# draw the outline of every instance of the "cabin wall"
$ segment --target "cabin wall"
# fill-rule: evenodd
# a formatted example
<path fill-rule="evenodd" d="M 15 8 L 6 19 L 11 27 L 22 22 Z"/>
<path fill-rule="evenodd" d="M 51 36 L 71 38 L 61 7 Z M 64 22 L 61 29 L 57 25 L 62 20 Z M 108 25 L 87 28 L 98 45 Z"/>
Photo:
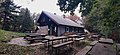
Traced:
<path fill-rule="evenodd" d="M 42 13 L 39 19 L 38 20 L 39 26 L 48 26 L 48 35 L 53 35 L 57 36 L 58 31 L 57 33 L 58 29 L 58 25 L 47 16 L 46 15 Z"/>
<path fill-rule="evenodd" d="M 79 28 L 79 33 L 84 33 L 84 28 Z"/>
<path fill-rule="evenodd" d="M 65 32 L 73 32 L 80 33 L 84 32 L 84 28 L 76 27 L 69 26 L 65 26 Z"/>
<path fill-rule="evenodd" d="M 66 32 L 74 32 L 79 33 L 84 32 L 84 28 L 80 28 L 79 26 L 79 28 L 77 27 L 67 26 L 63 25 L 59 25 L 55 22 L 52 20 L 50 20 L 52 19 L 47 16 L 45 15 L 47 14 L 42 13 L 39 19 L 38 20 L 39 26 L 48 26 L 48 35 L 52 35 L 59 36 Z M 56 31 L 55 32 L 55 30 L 56 30 Z"/>
<path fill-rule="evenodd" d="M 59 27 L 58 25 L 58 34 L 57 32 L 58 36 L 59 36 L 66 32 L 73 32 L 80 33 L 84 33 L 84 28 L 81 28 L 69 26 L 64 26 L 60 25 Z M 68 31 L 67 29 L 68 27 Z"/>
<path fill-rule="evenodd" d="M 65 31 L 65 26 L 58 26 L 58 36 L 62 35 Z"/>

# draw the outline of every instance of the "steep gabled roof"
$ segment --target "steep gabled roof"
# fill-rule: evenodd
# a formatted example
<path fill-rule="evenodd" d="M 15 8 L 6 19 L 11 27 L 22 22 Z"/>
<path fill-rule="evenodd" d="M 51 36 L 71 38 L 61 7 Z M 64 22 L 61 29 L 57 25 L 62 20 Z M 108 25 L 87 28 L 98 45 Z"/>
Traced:
<path fill-rule="evenodd" d="M 44 11 L 41 12 L 43 13 L 53 20 L 54 21 L 59 24 L 69 26 L 80 27 L 84 27 L 80 25 L 71 20 L 67 18 L 64 18 L 58 15 L 55 15 L 55 14 Z"/>

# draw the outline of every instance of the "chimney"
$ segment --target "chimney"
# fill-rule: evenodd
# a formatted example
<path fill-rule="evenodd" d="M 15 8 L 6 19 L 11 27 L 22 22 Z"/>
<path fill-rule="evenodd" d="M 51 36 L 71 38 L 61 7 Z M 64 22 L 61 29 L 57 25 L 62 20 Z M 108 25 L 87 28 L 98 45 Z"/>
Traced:
<path fill-rule="evenodd" d="M 56 13 L 53 14 L 56 15 Z"/>
<path fill-rule="evenodd" d="M 63 18 L 67 18 L 66 17 L 63 13 Z"/>

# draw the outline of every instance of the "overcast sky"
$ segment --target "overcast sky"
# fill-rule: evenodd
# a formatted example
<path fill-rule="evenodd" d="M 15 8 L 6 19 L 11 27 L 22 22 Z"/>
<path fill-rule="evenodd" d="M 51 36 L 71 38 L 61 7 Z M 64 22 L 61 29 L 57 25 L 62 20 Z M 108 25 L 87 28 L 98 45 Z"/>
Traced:
<path fill-rule="evenodd" d="M 41 13 L 41 11 L 47 11 L 52 13 L 56 13 L 60 15 L 65 14 L 59 10 L 59 6 L 55 5 L 57 4 L 57 0 L 34 0 L 32 3 L 31 0 L 14 0 L 14 4 L 15 2 L 16 4 L 21 6 L 25 8 L 26 6 L 32 13 L 36 12 L 37 13 Z M 78 10 L 77 8 L 75 13 L 79 16 L 81 15 L 78 13 Z"/>

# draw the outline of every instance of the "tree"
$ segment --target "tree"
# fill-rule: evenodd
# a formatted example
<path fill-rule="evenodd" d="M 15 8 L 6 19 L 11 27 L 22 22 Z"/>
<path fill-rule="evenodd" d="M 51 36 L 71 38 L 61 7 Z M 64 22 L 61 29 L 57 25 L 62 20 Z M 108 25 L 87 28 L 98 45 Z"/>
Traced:
<path fill-rule="evenodd" d="M 20 7 L 20 6 L 15 5 L 12 0 L 4 0 L 6 1 L 2 2 L 0 8 L 2 9 L 0 13 L 2 14 L 0 14 L 0 18 L 2 25 L 2 29 L 9 30 L 11 30 L 12 26 L 13 27 L 12 23 L 17 16 L 18 18 L 18 15 L 16 15 L 20 12 L 18 11 Z"/>
<path fill-rule="evenodd" d="M 57 4 L 60 8 L 61 11 L 67 13 L 65 12 L 70 12 L 71 14 L 74 13 L 75 9 L 79 6 L 80 6 L 80 8 L 79 12 L 82 13 L 81 18 L 82 16 L 82 20 L 84 21 L 84 24 L 83 24 L 86 29 L 88 25 L 86 24 L 87 18 L 86 17 L 90 12 L 92 8 L 94 3 L 95 3 L 95 0 L 58 0 L 58 4 Z"/>
<path fill-rule="evenodd" d="M 65 13 L 70 11 L 72 14 L 78 6 L 79 5 L 80 7 L 80 11 L 78 12 L 82 12 L 82 16 L 85 16 L 91 11 L 94 0 L 58 0 L 58 4 L 57 4 L 60 8 L 61 11 L 65 12 Z"/>
<path fill-rule="evenodd" d="M 23 14 L 23 19 L 24 17 L 22 24 L 21 30 L 22 32 L 31 31 L 33 28 L 33 20 L 32 20 L 30 15 L 30 11 L 26 8 L 24 15 L 25 14 L 24 16 Z"/>
<path fill-rule="evenodd" d="M 93 7 L 93 8 L 91 12 L 88 16 L 89 18 L 89 22 L 87 23 L 92 23 L 92 27 L 94 25 L 97 29 L 101 30 L 101 34 L 102 33 L 105 35 L 109 35 L 112 31 L 114 29 L 118 29 L 119 27 L 119 22 L 120 20 L 119 15 L 119 11 L 118 10 L 120 9 L 118 5 L 120 1 L 114 0 L 115 1 L 111 0 L 100 0 L 102 1 L 97 1 Z M 95 22 L 92 22 L 93 21 Z"/>
<path fill-rule="evenodd" d="M 119 12 L 120 8 L 119 4 L 120 6 L 120 1 L 118 0 L 100 0 L 102 1 L 97 1 L 94 6 L 92 11 L 91 12 L 88 16 L 89 20 L 88 21 L 89 24 L 90 22 L 92 27 L 94 24 L 94 28 L 97 28 L 98 31 L 99 29 L 101 33 L 105 35 L 107 36 L 105 37 L 110 37 L 111 35 L 111 38 L 115 39 L 113 40 L 117 39 L 115 40 L 119 39 L 118 40 L 120 39 L 119 35 L 120 31 L 120 15 L 119 17 L 120 11 Z M 95 22 L 92 22 L 93 21 Z"/>
<path fill-rule="evenodd" d="M 116 37 L 115 36 L 119 37 L 119 34 L 117 33 L 120 33 L 120 15 L 119 17 L 120 11 L 120 0 L 58 0 L 58 5 L 60 6 L 60 10 L 66 12 L 70 11 L 74 11 L 79 4 L 80 2 L 80 12 L 82 12 L 82 16 L 85 16 L 87 20 L 86 26 L 87 25 L 89 28 L 90 26 L 93 30 L 97 30 L 97 32 L 99 32 L 106 36 L 106 37 L 108 36 L 112 36 Z M 112 34 L 115 33 L 117 34 Z"/>
<path fill-rule="evenodd" d="M 20 10 L 19 16 L 16 18 L 15 18 L 13 22 L 14 28 L 13 30 L 19 32 L 21 32 L 21 27 L 23 22 L 24 16 L 25 18 L 25 13 L 26 9 L 22 8 Z"/>

